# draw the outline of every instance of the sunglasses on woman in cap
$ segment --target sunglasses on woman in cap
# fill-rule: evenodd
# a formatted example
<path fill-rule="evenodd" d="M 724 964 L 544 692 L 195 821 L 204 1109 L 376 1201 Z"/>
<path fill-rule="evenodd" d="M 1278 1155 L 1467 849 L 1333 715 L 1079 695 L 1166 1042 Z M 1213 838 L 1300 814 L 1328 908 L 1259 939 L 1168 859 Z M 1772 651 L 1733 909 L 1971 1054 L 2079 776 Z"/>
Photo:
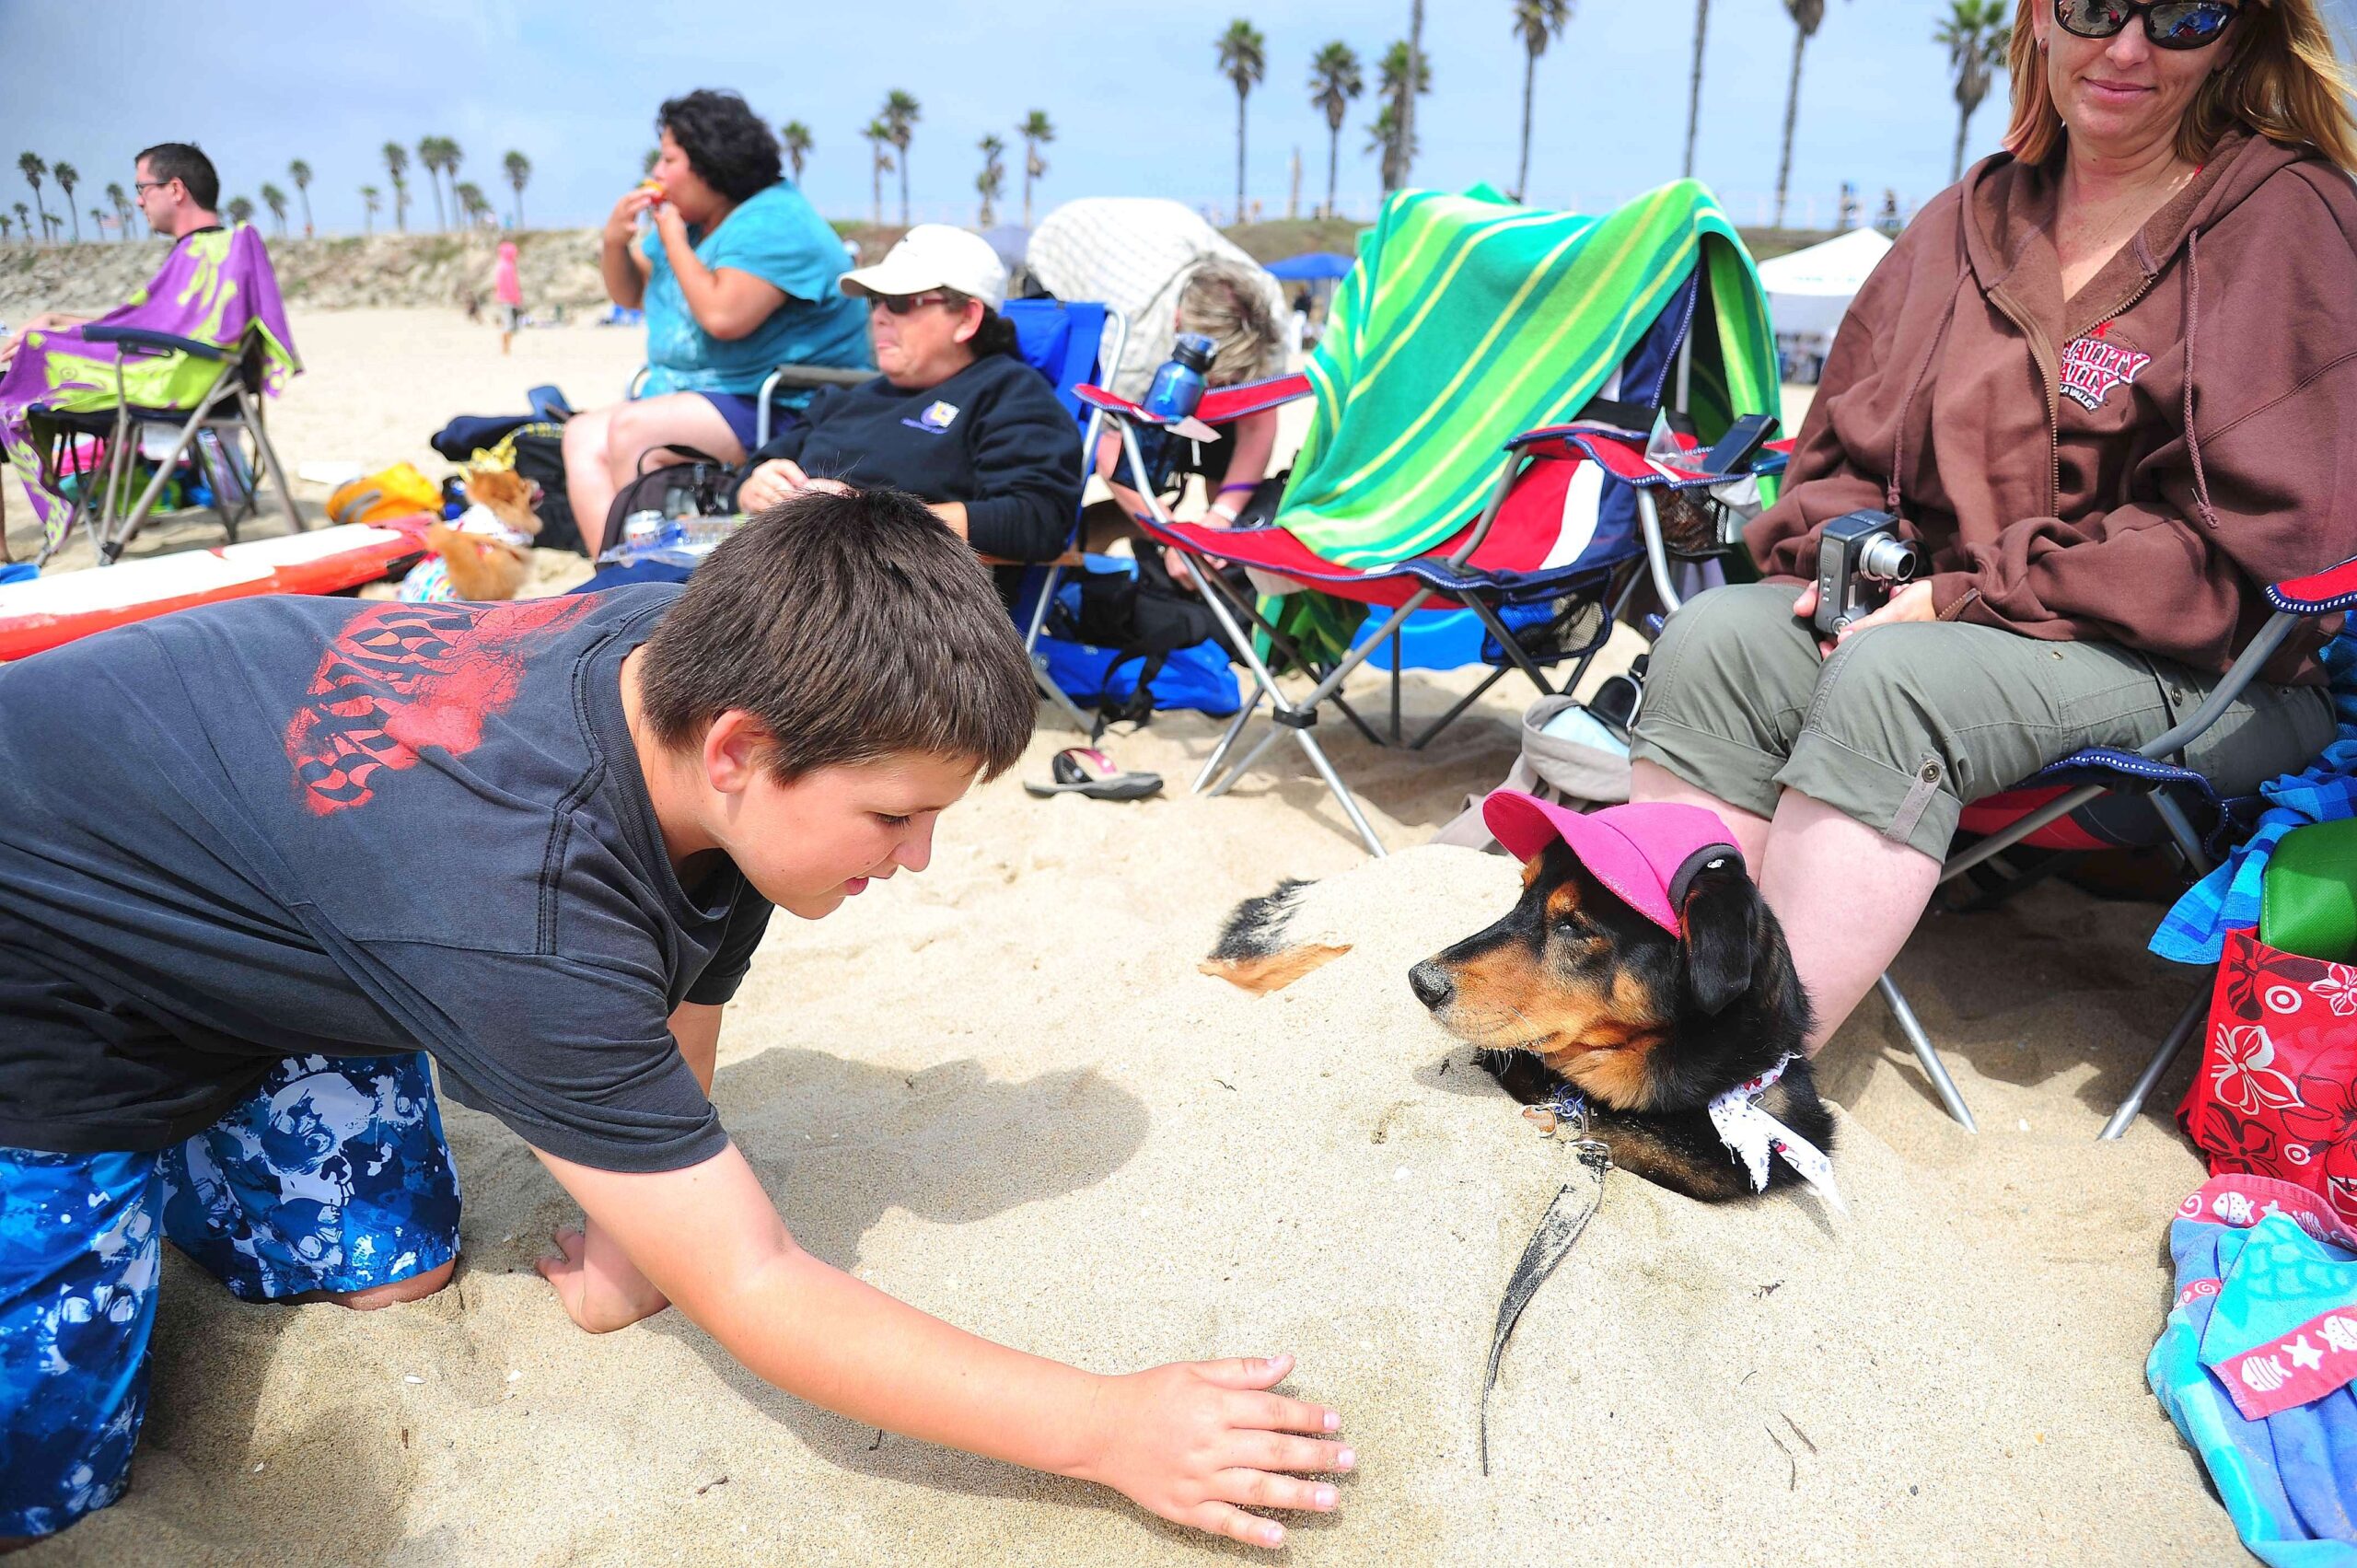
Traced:
<path fill-rule="evenodd" d="M 879 307 L 895 317 L 905 317 L 920 307 L 929 304 L 949 304 L 951 296 L 939 292 L 927 292 L 910 296 L 869 295 L 871 306 Z"/>
<path fill-rule="evenodd" d="M 2107 39 L 2119 33 L 2132 17 L 2141 17 L 2146 38 L 2154 47 L 2172 50 L 2201 49 L 2218 41 L 2238 15 L 2238 7 L 2223 0 L 2055 0 L 2055 17 L 2061 26 L 2076 36 L 2091 39 Z"/>

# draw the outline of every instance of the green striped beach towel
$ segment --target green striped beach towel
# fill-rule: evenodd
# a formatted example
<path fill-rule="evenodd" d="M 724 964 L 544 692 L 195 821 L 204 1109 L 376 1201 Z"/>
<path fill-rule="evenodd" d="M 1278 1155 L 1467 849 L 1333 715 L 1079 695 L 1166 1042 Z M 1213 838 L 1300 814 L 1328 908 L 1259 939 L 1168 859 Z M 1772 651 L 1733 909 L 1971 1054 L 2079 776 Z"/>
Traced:
<path fill-rule="evenodd" d="M 1740 413 L 1776 411 L 1780 392 L 1772 330 L 1754 265 L 1731 223 L 1704 185 L 1681 180 L 1597 217 L 1522 208 L 1483 186 L 1463 195 L 1403 191 L 1387 199 L 1376 226 L 1361 237 L 1359 263 L 1338 292 L 1328 331 L 1306 365 L 1317 402 L 1277 522 L 1326 559 L 1356 566 L 1385 565 L 1426 552 L 1474 520 L 1485 503 L 1505 440 L 1525 430 L 1572 419 L 1599 390 L 1698 265 L 1703 266 L 1709 310 L 1698 316 L 1689 406 L 1707 439 Z"/>

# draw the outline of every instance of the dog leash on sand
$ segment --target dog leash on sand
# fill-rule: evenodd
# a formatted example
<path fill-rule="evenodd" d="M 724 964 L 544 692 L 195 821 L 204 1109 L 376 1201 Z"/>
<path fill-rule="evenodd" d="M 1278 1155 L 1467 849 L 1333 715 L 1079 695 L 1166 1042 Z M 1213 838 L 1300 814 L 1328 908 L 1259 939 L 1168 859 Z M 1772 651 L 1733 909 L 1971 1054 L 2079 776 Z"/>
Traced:
<path fill-rule="evenodd" d="M 1500 1306 L 1477 1413 L 1481 1475 L 1489 1475 L 1487 1446 L 1487 1401 L 1498 1374 L 1504 1348 L 1522 1310 L 1558 1264 L 1567 1255 L 1599 1206 L 1611 1160 L 1608 1144 L 1580 1136 L 1585 1130 L 1585 1103 L 1573 1097 L 1560 1096 L 1546 1108 L 1557 1115 L 1559 1131 L 1567 1132 L 1585 1181 L 1566 1183 L 1553 1199 L 1509 1276 Z"/>

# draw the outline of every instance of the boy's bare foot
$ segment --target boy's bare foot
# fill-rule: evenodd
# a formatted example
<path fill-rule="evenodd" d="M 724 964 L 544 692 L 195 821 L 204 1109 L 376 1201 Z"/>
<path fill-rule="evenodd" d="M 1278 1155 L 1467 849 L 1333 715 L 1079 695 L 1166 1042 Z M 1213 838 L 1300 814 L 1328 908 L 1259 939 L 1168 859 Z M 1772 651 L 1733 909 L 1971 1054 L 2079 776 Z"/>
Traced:
<path fill-rule="evenodd" d="M 421 1299 L 443 1289 L 454 1275 L 457 1260 L 453 1258 L 435 1268 L 384 1285 L 349 1292 L 322 1291 L 305 1293 L 287 1299 L 290 1305 L 327 1301 L 357 1311 L 372 1311 L 398 1304 Z"/>

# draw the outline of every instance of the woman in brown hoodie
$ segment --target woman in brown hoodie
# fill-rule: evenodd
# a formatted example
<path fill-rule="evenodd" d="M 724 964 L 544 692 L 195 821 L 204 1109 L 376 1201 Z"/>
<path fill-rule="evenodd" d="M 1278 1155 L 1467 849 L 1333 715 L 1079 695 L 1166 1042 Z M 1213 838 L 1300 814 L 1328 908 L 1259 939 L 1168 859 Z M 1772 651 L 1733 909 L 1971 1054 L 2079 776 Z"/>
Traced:
<path fill-rule="evenodd" d="M 1928 901 L 1962 807 L 2086 746 L 2139 747 L 2192 711 L 2267 615 L 2262 587 L 2357 556 L 2357 140 L 2343 73 L 2314 0 L 2020 0 L 2011 58 L 2014 113 L 2001 152 L 1925 207 L 1858 296 L 1834 343 L 1780 500 L 1747 533 L 1767 582 L 1710 592 L 1673 617 L 1654 658 L 1635 743 L 1635 799 L 1701 803 L 1724 817 L 1783 925 L 1819 1017 L 1812 1050 L 1837 1028 L 1895 956 Z M 2289 651 L 2189 760 L 2237 789 L 2307 762 L 2333 732 L 2311 645 Z M 1887 510 L 1924 552 L 1929 573 L 1821 653 L 1810 623 L 1819 533 L 1826 521 L 1861 508 Z"/>

